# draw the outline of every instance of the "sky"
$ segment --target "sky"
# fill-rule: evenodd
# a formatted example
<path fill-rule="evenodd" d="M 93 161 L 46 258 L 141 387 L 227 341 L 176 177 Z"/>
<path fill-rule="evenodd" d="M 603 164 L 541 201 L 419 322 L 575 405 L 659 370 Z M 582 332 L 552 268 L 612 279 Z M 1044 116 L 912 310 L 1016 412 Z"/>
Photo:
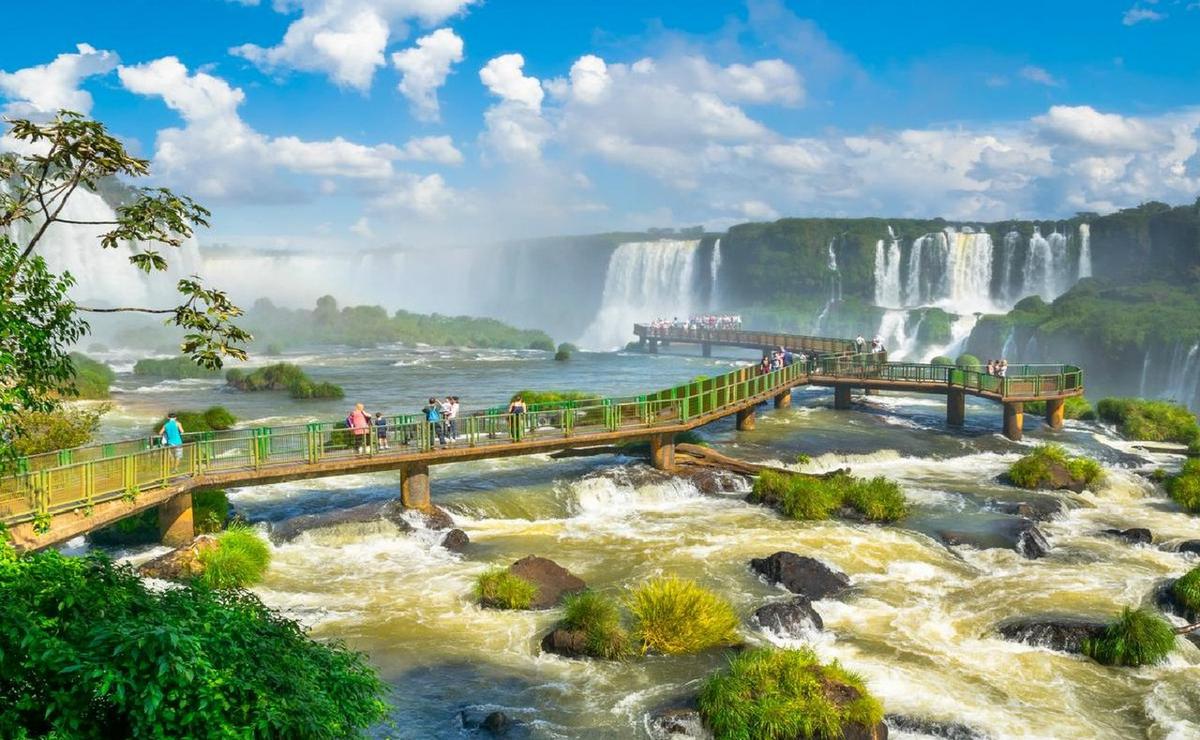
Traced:
<path fill-rule="evenodd" d="M 11 117 L 45 117 L 64 107 L 99 119 L 152 165 L 152 182 L 193 196 L 215 213 L 201 244 L 333 250 L 491 242 L 506 238 L 704 224 L 708 229 L 789 216 L 944 217 L 960 221 L 1068 217 L 1079 211 L 1106 212 L 1152 200 L 1191 204 L 1200 190 L 1200 0 L 965 3 L 925 0 L 921 3 L 752 0 L 743 2 L 444 0 L 58 0 L 50 20 L 43 5 L 23 2 L 4 9 L 11 32 L 0 54 L 0 112 Z"/>

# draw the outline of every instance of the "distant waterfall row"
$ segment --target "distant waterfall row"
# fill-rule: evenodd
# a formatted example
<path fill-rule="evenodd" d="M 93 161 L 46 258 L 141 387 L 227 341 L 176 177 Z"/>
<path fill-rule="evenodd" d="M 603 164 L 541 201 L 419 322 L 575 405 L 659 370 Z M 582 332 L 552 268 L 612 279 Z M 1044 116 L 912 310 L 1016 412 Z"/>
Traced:
<path fill-rule="evenodd" d="M 1078 233 L 1078 251 L 1072 249 L 1072 237 L 1056 231 L 1043 236 L 1037 228 L 1027 240 L 1016 231 L 1008 232 L 997 246 L 986 231 L 948 227 L 941 231 L 920 236 L 906 244 L 889 230 L 889 237 L 876 243 L 874 269 L 876 305 L 887 308 L 907 308 L 936 305 L 958 314 L 1006 310 L 1026 295 L 1038 295 L 1048 301 L 1062 294 L 1080 278 L 1091 276 L 1090 236 L 1087 224 L 1081 224 Z"/>
<path fill-rule="evenodd" d="M 1138 391 L 1140 397 L 1159 398 L 1183 404 L 1194 410 L 1200 410 L 1200 343 L 1181 341 L 1162 346 L 1145 354 Z"/>

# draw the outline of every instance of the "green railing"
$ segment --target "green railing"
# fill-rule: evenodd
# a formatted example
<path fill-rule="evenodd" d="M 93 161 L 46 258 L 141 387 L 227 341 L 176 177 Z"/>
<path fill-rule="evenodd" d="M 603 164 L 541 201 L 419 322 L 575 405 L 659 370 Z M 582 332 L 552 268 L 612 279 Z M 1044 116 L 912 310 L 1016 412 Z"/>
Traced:
<path fill-rule="evenodd" d="M 1071 395 L 1083 388 L 1081 368 L 1069 365 L 1009 365 L 1004 377 L 988 374 L 985 370 L 952 366 L 897 362 L 887 362 L 884 354 L 855 354 L 820 358 L 811 363 L 813 374 L 840 379 L 851 378 L 864 381 L 871 380 L 948 385 L 977 393 L 993 394 L 1003 398 L 1035 398 Z"/>
<path fill-rule="evenodd" d="M 740 330 L 673 327 L 655 327 L 637 323 L 634 328 L 635 335 L 648 339 L 656 339 L 670 341 L 707 342 L 765 348 L 784 347 L 792 351 L 822 354 L 841 354 L 855 352 L 855 340 L 847 339 Z"/>

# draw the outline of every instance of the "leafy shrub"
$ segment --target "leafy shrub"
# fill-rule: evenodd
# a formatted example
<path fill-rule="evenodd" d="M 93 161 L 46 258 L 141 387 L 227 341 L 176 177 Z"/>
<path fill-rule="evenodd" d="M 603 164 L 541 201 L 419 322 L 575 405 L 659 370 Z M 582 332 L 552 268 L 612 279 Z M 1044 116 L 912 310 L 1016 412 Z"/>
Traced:
<path fill-rule="evenodd" d="M 1096 413 L 1100 420 L 1116 425 L 1123 436 L 1133 439 L 1191 444 L 1200 439 L 1200 428 L 1194 415 L 1185 407 L 1171 402 L 1130 398 L 1104 398 L 1097 404 Z"/>
<path fill-rule="evenodd" d="M 883 706 L 868 691 L 860 677 L 841 668 L 837 662 L 823 666 L 810 648 L 786 650 L 759 648 L 746 651 L 732 658 L 727 669 L 711 675 L 702 686 L 698 699 L 700 713 L 717 738 L 754 738 L 758 740 L 794 740 L 798 738 L 842 738 L 850 724 L 873 728 L 883 719 Z"/>
<path fill-rule="evenodd" d="M 559 344 L 554 359 L 557 361 L 565 361 L 570 359 L 573 354 L 579 351 L 577 347 L 573 344 L 564 342 L 564 343 Z"/>
<path fill-rule="evenodd" d="M 213 406 L 202 411 L 188 410 L 175 410 L 177 420 L 187 434 L 206 432 L 223 431 L 233 428 L 237 422 L 236 417 L 224 407 L 218 406 Z M 151 429 L 151 434 L 157 434 L 166 421 L 166 417 Z"/>
<path fill-rule="evenodd" d="M 952 367 L 956 364 L 954 362 L 949 356 L 936 356 L 930 360 L 929 364 L 937 366 L 948 366 Z"/>
<path fill-rule="evenodd" d="M 600 658 L 615 659 L 625 656 L 629 651 L 629 640 L 628 635 L 621 625 L 620 612 L 618 605 L 615 601 L 590 590 L 567 596 L 564 600 L 564 613 L 561 623 L 564 629 L 583 632 L 585 636 L 585 647 L 587 654 Z"/>
<path fill-rule="evenodd" d="M 17 455 L 27 456 L 82 446 L 89 443 L 99 428 L 102 416 L 109 410 L 109 404 L 102 404 L 97 407 L 88 408 L 76 407 L 63 407 L 47 412 L 24 411 L 12 417 L 16 433 L 10 444 Z"/>
<path fill-rule="evenodd" d="M 1096 414 L 1090 402 L 1080 395 L 1064 398 L 1063 414 L 1065 419 L 1083 420 L 1087 421 L 1096 419 Z M 1023 411 L 1028 414 L 1037 415 L 1045 414 L 1047 405 L 1046 401 L 1028 401 L 1023 404 Z"/>
<path fill-rule="evenodd" d="M 501 609 L 528 609 L 537 594 L 537 586 L 531 582 L 512 573 L 507 567 L 494 567 L 488 569 L 478 577 L 475 586 L 475 598 L 485 607 Z"/>
<path fill-rule="evenodd" d="M 218 489 L 195 490 L 192 495 L 194 528 L 197 534 L 209 534 L 221 531 L 224 527 L 229 518 L 231 509 L 226 492 Z"/>
<path fill-rule="evenodd" d="M 336 643 L 310 641 L 300 625 L 273 612 L 250 593 L 189 586 L 158 591 L 147 589 L 129 565 L 116 564 L 100 554 L 75 559 L 51 550 L 17 556 L 7 544 L 0 545 L 0 689 L 0 737 L 300 737 L 327 738 L 352 736 L 384 718 L 388 706 L 380 700 L 386 689 L 364 656 Z"/>
<path fill-rule="evenodd" d="M 1200 613 L 1200 565 L 1175 581 L 1172 587 L 1173 594 L 1182 605 L 1194 612 Z"/>
<path fill-rule="evenodd" d="M 266 542 L 250 527 L 243 525 L 236 525 L 220 533 L 215 548 L 201 551 L 198 557 L 203 569 L 200 582 L 210 588 L 239 588 L 260 582 L 269 565 L 271 554 Z"/>
<path fill-rule="evenodd" d="M 1119 618 L 1108 625 L 1100 637 L 1084 640 L 1083 653 L 1105 665 L 1122 666 L 1143 666 L 1161 662 L 1174 648 L 1175 636 L 1172 626 L 1157 613 L 1147 608 L 1133 609 L 1125 606 Z"/>
<path fill-rule="evenodd" d="M 219 376 L 220 371 L 199 366 L 188 355 L 163 359 L 143 359 L 136 362 L 133 369 L 134 374 L 140 376 L 168 379 L 210 378 Z"/>
<path fill-rule="evenodd" d="M 959 368 L 968 369 L 979 369 L 982 363 L 973 355 L 964 353 L 958 357 L 955 363 Z"/>
<path fill-rule="evenodd" d="M 894 482 L 882 477 L 866 480 L 840 475 L 825 478 L 789 474 L 764 469 L 756 480 L 751 495 L 753 501 L 774 506 L 787 517 L 798 520 L 826 520 L 843 507 L 850 507 L 870 521 L 889 522 L 903 518 L 908 513 L 907 502 L 901 488 Z"/>
<path fill-rule="evenodd" d="M 1170 496 L 1182 507 L 1190 513 L 1200 514 L 1200 460 L 1194 459 L 1189 459 L 1183 465 L 1180 472 L 1165 479 L 1165 487 Z"/>
<path fill-rule="evenodd" d="M 883 477 L 876 477 L 869 480 L 854 480 L 846 490 L 844 501 L 870 521 L 883 522 L 891 522 L 904 518 L 908 513 L 907 501 L 899 485 L 893 481 Z"/>
<path fill-rule="evenodd" d="M 70 357 L 74 373 L 73 386 L 75 392 L 79 398 L 88 399 L 106 399 L 110 396 L 109 389 L 116 376 L 115 372 L 105 364 L 92 359 L 78 353 L 71 353 Z"/>
<path fill-rule="evenodd" d="M 278 363 L 260 368 L 250 372 L 237 368 L 229 369 L 226 374 L 226 382 L 237 389 L 250 392 L 288 390 L 292 398 L 301 399 L 340 399 L 344 397 L 344 392 L 340 387 L 327 382 L 315 383 L 298 366 L 288 363 Z"/>
<path fill-rule="evenodd" d="M 1087 485 L 1092 485 L 1103 479 L 1103 471 L 1098 462 L 1087 458 L 1068 456 L 1064 448 L 1055 444 L 1043 444 L 1036 447 L 1028 454 L 1022 457 L 1009 468 L 1008 475 L 1013 484 L 1026 489 L 1034 489 L 1049 484 L 1053 479 L 1053 468 L 1057 465 L 1065 469 L 1073 479 L 1082 481 Z"/>
<path fill-rule="evenodd" d="M 672 577 L 658 577 L 646 582 L 632 592 L 628 603 L 635 625 L 635 634 L 642 644 L 642 653 L 653 652 L 671 655 L 696 653 L 717 646 L 734 644 L 738 639 L 739 619 L 731 604 L 727 600 L 693 581 Z"/>
<path fill-rule="evenodd" d="M 527 348 L 531 350 L 537 350 L 549 352 L 555 352 L 555 347 L 552 341 L 548 336 L 543 338 L 538 338 L 528 343 Z"/>

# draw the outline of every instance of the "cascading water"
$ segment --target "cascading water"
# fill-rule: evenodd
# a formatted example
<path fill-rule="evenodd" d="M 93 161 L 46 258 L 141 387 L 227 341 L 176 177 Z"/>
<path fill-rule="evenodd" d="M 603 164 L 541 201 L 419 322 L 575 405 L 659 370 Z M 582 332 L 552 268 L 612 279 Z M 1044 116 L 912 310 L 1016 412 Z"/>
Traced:
<path fill-rule="evenodd" d="M 719 304 L 719 273 L 722 259 L 720 250 L 721 244 L 721 239 L 717 238 L 714 243 L 710 264 L 710 282 L 709 303 L 710 309 L 715 309 Z"/>
<path fill-rule="evenodd" d="M 992 271 L 993 243 L 986 231 L 975 232 L 968 227 L 958 230 L 949 227 L 942 231 L 947 244 L 946 249 L 947 256 L 940 301 L 948 304 L 948 309 L 961 314 L 991 308 L 990 296 Z"/>
<path fill-rule="evenodd" d="M 1090 243 L 1090 226 L 1086 223 L 1081 223 L 1078 228 L 1080 243 L 1080 248 L 1078 274 L 1079 279 L 1090 277 L 1093 275 L 1092 269 Z"/>
<path fill-rule="evenodd" d="M 884 307 L 893 307 L 898 308 L 904 305 L 901 293 L 900 275 L 901 249 L 899 241 L 889 227 L 889 238 L 886 245 L 883 239 L 877 241 L 875 257 L 875 304 Z"/>
<path fill-rule="evenodd" d="M 836 239 L 831 239 L 828 246 L 828 258 L 827 267 L 830 273 L 830 293 L 827 301 L 816 320 L 814 331 L 818 333 L 823 330 L 825 322 L 835 304 L 842 299 L 841 275 L 838 268 L 835 246 Z"/>
<path fill-rule="evenodd" d="M 914 350 L 921 318 L 911 332 L 908 327 L 910 312 L 902 309 L 893 309 L 885 311 L 876 334 L 881 338 L 890 359 L 904 359 L 910 356 Z"/>
<path fill-rule="evenodd" d="M 607 271 L 600 311 L 578 342 L 588 349 L 610 350 L 622 348 L 630 336 L 633 324 L 660 318 L 688 317 L 694 310 L 695 298 L 693 293 L 695 257 L 699 246 L 699 240 L 664 240 L 649 242 L 634 242 L 622 244 L 613 252 Z"/>
<path fill-rule="evenodd" d="M 1186 349 L 1182 342 L 1176 344 L 1163 397 L 1192 408 L 1197 406 L 1197 392 L 1200 388 L 1200 343 L 1195 343 Z"/>
<path fill-rule="evenodd" d="M 1038 295 L 1050 302 L 1063 293 L 1069 287 L 1070 279 L 1066 270 L 1069 257 L 1068 248 L 1068 238 L 1057 230 L 1047 237 L 1041 236 L 1040 230 L 1036 227 L 1030 239 L 1022 274 L 1022 295 Z"/>
<path fill-rule="evenodd" d="M 1002 242 L 1002 252 L 1003 258 L 1000 283 L 1000 296 L 1006 303 L 1011 304 L 1019 300 L 1020 296 L 1013 293 L 1018 291 L 1012 286 L 1014 261 L 1020 244 L 1020 233 L 1014 230 L 1006 233 Z"/>

